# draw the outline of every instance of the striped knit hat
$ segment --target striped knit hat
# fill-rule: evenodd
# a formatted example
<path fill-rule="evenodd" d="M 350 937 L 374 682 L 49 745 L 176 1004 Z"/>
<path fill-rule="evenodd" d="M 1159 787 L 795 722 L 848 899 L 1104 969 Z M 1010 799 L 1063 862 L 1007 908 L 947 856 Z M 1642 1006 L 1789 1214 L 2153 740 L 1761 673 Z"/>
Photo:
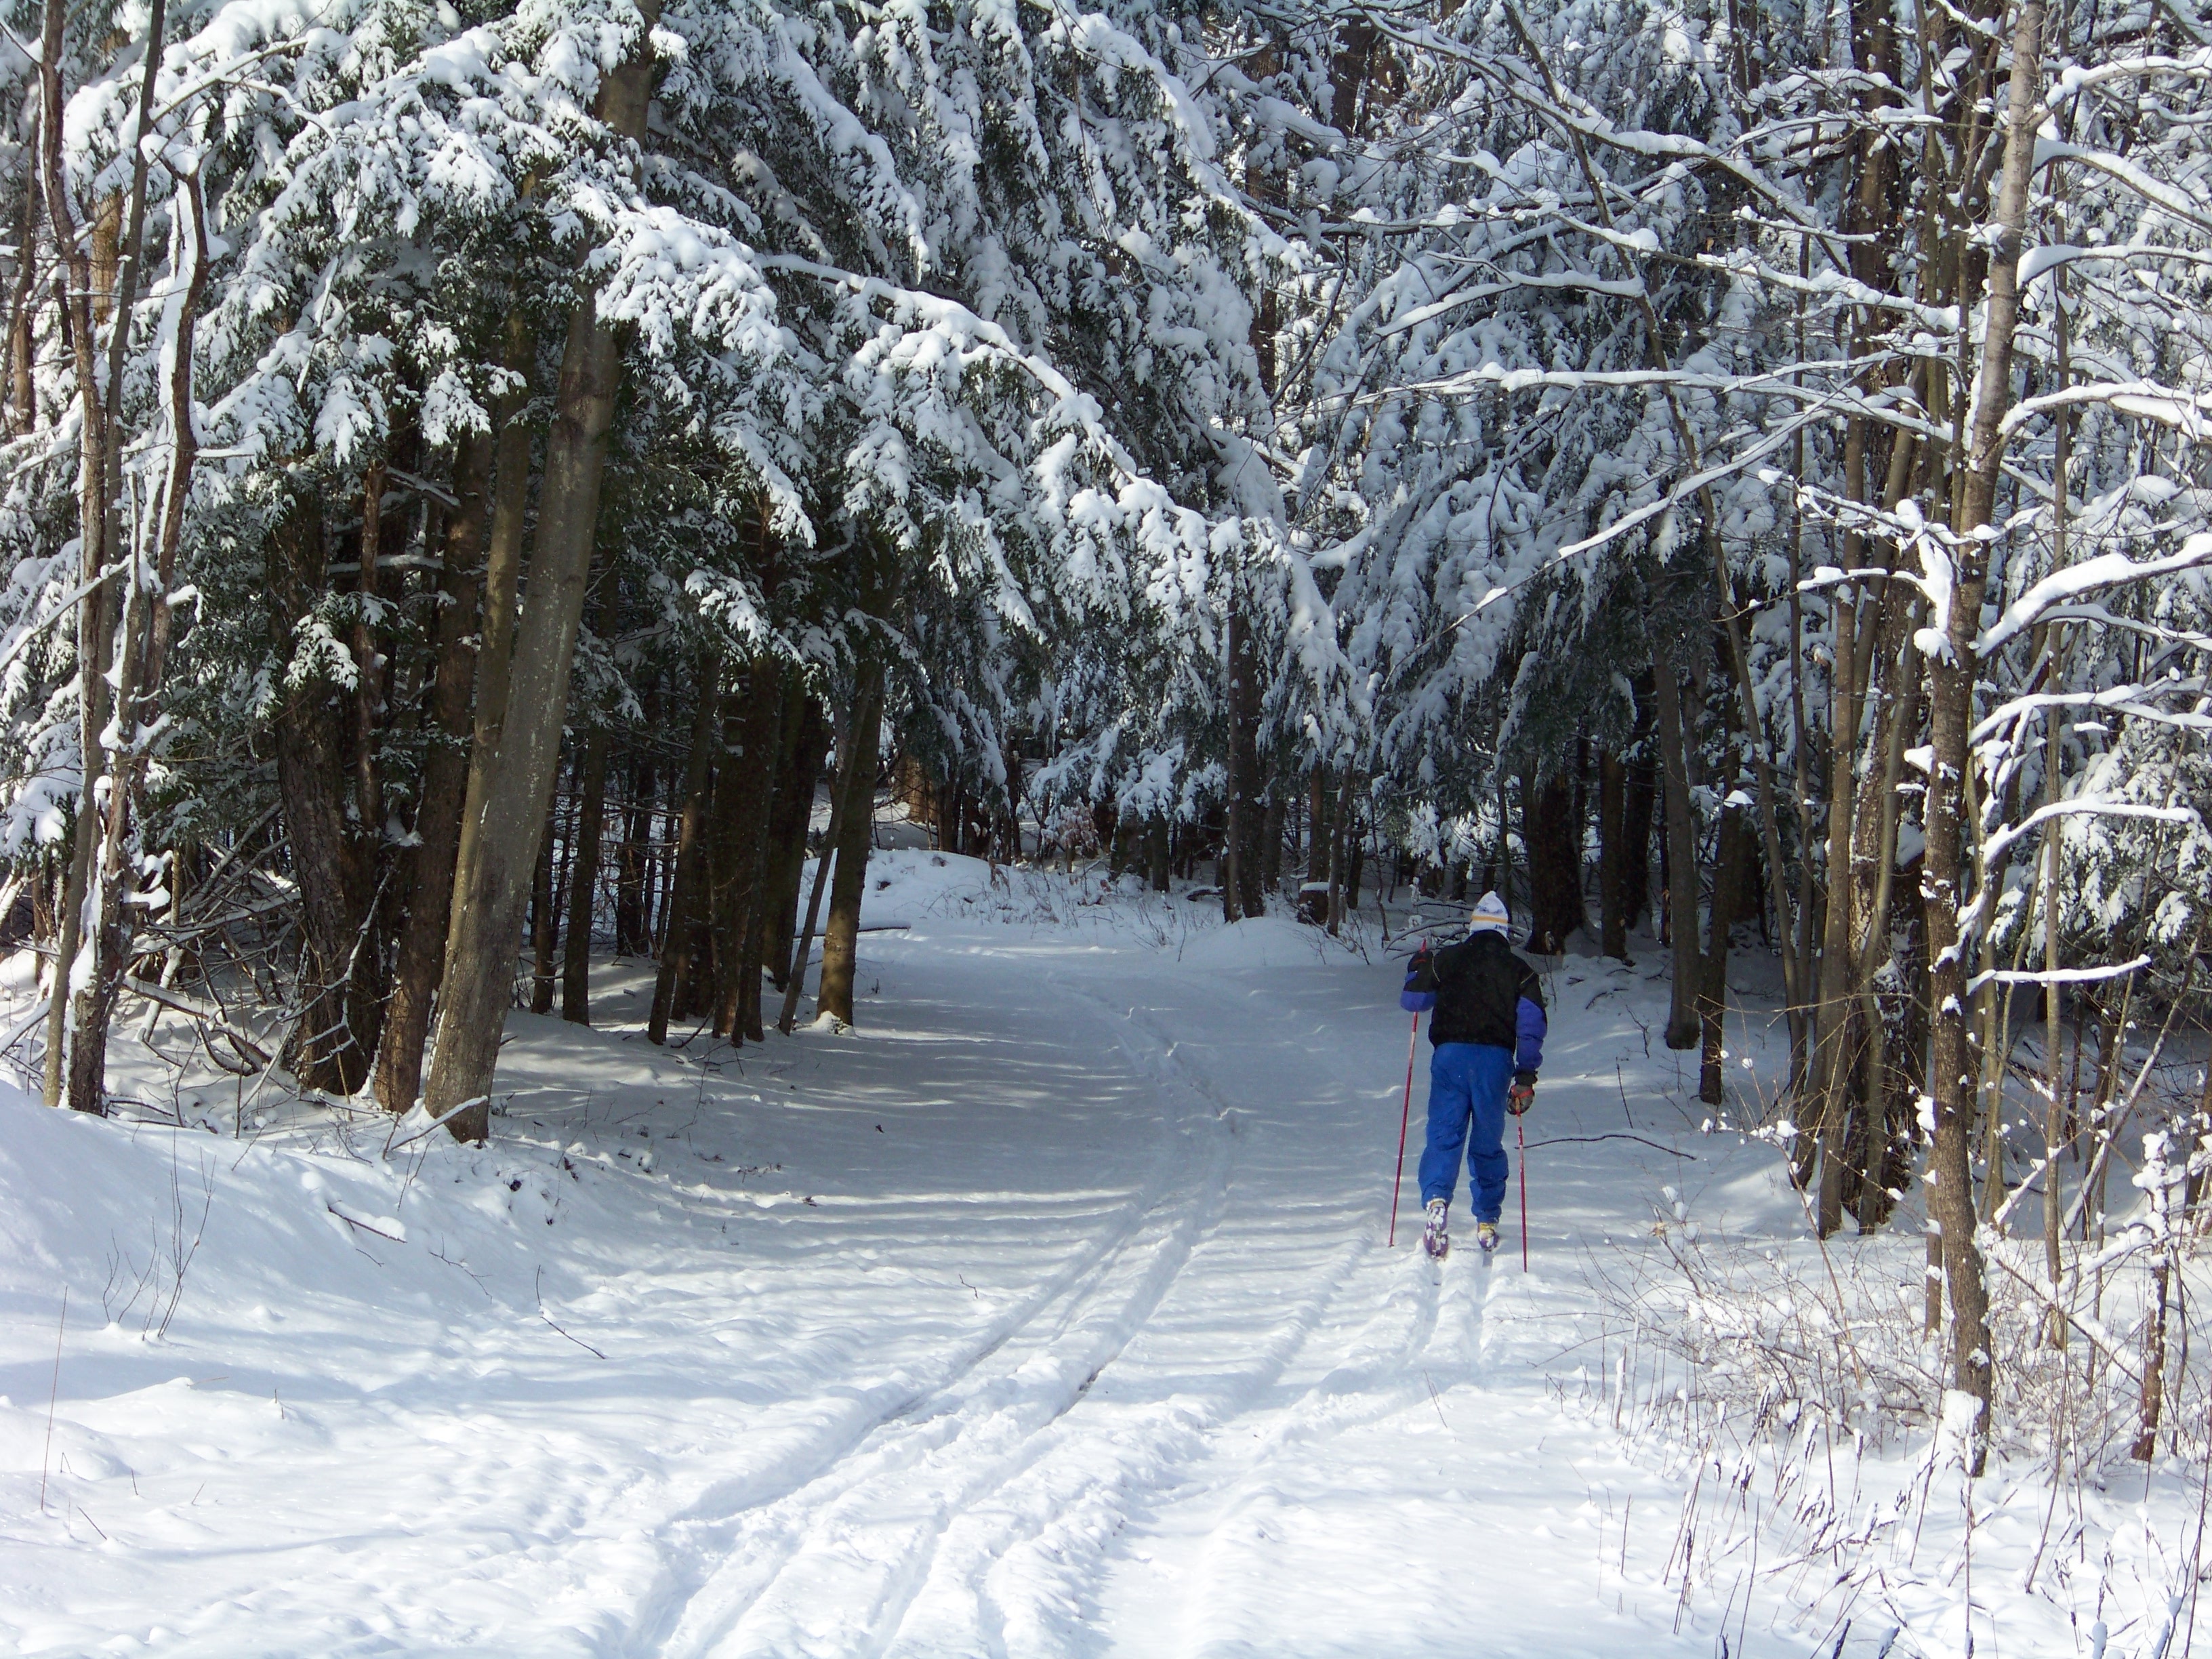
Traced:
<path fill-rule="evenodd" d="M 1469 918 L 1468 931 L 1470 936 L 1483 933 L 1509 933 L 1510 915 L 1504 901 L 1494 891 L 1485 893 L 1474 908 Z"/>

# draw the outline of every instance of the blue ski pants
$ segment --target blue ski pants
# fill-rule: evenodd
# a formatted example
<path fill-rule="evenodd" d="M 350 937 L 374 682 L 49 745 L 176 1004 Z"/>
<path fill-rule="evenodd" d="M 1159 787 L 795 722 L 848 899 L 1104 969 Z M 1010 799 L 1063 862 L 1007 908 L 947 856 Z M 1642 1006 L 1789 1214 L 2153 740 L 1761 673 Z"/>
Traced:
<path fill-rule="evenodd" d="M 1426 1141 L 1419 1168 L 1422 1203 L 1453 1197 L 1463 1148 L 1469 1170 L 1475 1219 L 1496 1224 L 1501 1213 L 1510 1164 L 1502 1147 L 1507 1094 L 1516 1067 L 1511 1050 L 1484 1044 L 1444 1043 L 1433 1048 Z"/>

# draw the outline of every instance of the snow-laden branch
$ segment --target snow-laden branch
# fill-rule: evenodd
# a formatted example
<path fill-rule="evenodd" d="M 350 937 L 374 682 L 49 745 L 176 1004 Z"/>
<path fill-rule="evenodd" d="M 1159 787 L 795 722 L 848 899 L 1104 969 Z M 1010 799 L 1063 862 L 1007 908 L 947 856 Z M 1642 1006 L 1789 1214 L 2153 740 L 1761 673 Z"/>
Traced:
<path fill-rule="evenodd" d="M 2057 817 L 2082 816 L 2140 820 L 2176 824 L 2190 824 L 2199 821 L 2195 809 L 2176 806 L 2160 807 L 2097 798 L 2077 798 L 2046 804 L 2015 823 L 2005 826 L 1989 837 L 1982 856 L 1984 866 L 1994 868 L 2005 851 L 2045 823 Z"/>
<path fill-rule="evenodd" d="M 1987 969 L 1970 978 L 1967 988 L 1970 996 L 1989 985 L 2055 985 L 2094 983 L 2127 976 L 2151 965 L 2153 958 L 2146 954 L 2124 963 L 2091 968 L 2030 970 Z"/>
<path fill-rule="evenodd" d="M 2168 576 L 2212 563 L 2212 532 L 2198 532 L 2187 538 L 2179 551 L 2167 557 L 2138 562 L 2118 552 L 2099 555 L 2051 573 L 2024 591 L 1975 641 L 1976 654 L 1985 656 L 2033 626 L 2046 611 L 2100 590 Z"/>

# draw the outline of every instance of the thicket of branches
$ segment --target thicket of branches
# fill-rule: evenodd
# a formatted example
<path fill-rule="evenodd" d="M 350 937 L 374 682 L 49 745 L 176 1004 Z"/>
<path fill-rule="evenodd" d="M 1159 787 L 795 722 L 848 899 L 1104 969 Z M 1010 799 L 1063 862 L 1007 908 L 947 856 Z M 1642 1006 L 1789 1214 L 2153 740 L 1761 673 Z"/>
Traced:
<path fill-rule="evenodd" d="M 653 1040 L 685 1020 L 756 1041 L 822 931 L 821 1009 L 847 1021 L 875 793 L 885 779 L 946 847 L 1008 860 L 1086 848 L 1162 887 L 1203 863 L 1232 921 L 1307 884 L 1334 931 L 1378 859 L 1445 897 L 1487 883 L 1524 894 L 1530 944 L 1620 953 L 1647 923 L 1674 946 L 1673 1046 L 1698 1048 L 1716 1100 L 1731 937 L 1755 924 L 1780 951 L 1790 1036 L 1790 1157 L 1819 1231 L 1881 1226 L 1910 1183 L 1929 1183 L 1929 1326 L 1988 1433 L 1987 1247 L 2038 1211 L 2051 1341 L 2104 1236 L 2109 1167 L 2157 1132 L 2159 1167 L 2198 1180 L 2205 1102 L 2128 1134 L 2130 1034 L 2196 1030 L 2211 865 L 2203 804 L 2212 501 L 2196 445 L 2207 416 L 2212 28 L 2187 0 L 1796 5 L 1016 5 L 390 0 L 20 1 L 6 41 L 4 434 L 0 716 L 10 902 L 49 965 L 45 1017 L 14 1034 L 54 1103 L 101 1110 L 108 1036 L 126 1001 L 181 1016 L 213 1059 L 484 1133 L 501 1028 L 515 993 L 587 1021 L 594 948 L 658 958 Z M 827 781 L 834 877 L 802 892 L 814 801 Z M 2183 1201 L 2136 1242 L 2175 1260 Z"/>

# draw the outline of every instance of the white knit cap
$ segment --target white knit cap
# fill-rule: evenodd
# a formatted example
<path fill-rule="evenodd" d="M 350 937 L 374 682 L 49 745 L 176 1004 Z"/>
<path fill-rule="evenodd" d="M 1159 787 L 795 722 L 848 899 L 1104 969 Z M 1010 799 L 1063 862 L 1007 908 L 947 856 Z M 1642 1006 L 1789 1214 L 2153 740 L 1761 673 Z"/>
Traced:
<path fill-rule="evenodd" d="M 1469 918 L 1468 931 L 1470 936 L 1482 933 L 1508 933 L 1510 925 L 1510 914 L 1504 900 L 1494 891 L 1486 892 L 1475 906 Z"/>

